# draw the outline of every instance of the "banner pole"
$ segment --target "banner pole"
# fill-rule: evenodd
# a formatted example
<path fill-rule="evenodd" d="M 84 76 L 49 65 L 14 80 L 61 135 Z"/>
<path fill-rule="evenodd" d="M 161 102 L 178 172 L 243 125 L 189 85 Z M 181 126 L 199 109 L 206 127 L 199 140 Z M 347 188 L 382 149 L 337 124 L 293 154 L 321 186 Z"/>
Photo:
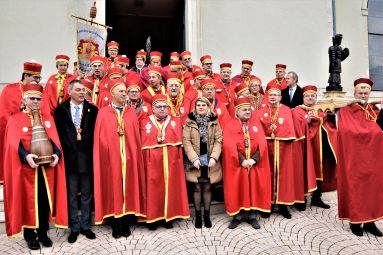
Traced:
<path fill-rule="evenodd" d="M 95 22 L 94 22 L 92 18 L 92 20 L 88 20 L 84 18 L 79 17 L 74 15 L 70 15 L 73 17 L 77 19 L 83 20 L 84 21 L 92 23 L 90 24 L 94 24 L 107 28 L 105 29 L 109 29 L 112 30 L 113 28 L 109 26 Z"/>

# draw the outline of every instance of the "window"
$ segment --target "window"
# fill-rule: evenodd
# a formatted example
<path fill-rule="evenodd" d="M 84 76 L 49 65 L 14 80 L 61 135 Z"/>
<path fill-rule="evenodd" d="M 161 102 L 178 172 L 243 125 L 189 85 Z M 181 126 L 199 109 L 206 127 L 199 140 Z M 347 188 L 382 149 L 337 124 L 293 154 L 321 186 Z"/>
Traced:
<path fill-rule="evenodd" d="M 376 90 L 383 91 L 383 0 L 368 0 L 368 27 L 369 39 L 368 37 L 369 45 L 369 67 L 370 77 L 373 81 L 374 85 L 373 89 Z"/>

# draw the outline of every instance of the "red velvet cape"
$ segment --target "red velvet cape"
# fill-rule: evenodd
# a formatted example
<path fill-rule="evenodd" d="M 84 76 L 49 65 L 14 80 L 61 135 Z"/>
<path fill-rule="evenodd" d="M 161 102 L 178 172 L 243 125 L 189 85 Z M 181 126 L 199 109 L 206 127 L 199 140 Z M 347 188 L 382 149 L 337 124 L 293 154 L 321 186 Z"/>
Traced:
<path fill-rule="evenodd" d="M 105 218 L 113 216 L 117 218 L 130 214 L 145 217 L 146 213 L 146 193 L 145 176 L 139 131 L 138 121 L 135 112 L 130 108 L 125 108 L 122 113 L 122 118 L 125 132 L 123 136 L 119 136 L 117 132 L 118 127 L 117 112 L 110 105 L 99 110 L 95 126 L 94 145 L 94 186 L 95 208 L 95 220 L 96 224 L 102 224 Z"/>
<path fill-rule="evenodd" d="M 366 119 L 366 113 L 356 104 L 341 108 L 338 117 L 338 159 L 337 170 L 338 178 L 337 182 L 338 192 L 338 205 L 339 219 L 349 219 L 351 223 L 361 223 L 375 221 L 383 218 L 383 194 L 382 190 L 383 186 L 383 159 L 379 154 L 383 148 L 383 133 L 379 126 L 374 122 Z"/>
<path fill-rule="evenodd" d="M 3 183 L 4 177 L 3 179 L 3 174 L 4 152 L 4 148 L 5 144 L 4 143 L 5 131 L 8 120 L 12 114 L 20 112 L 22 101 L 22 94 L 21 89 L 24 83 L 20 82 L 6 85 L 2 91 L 0 98 L 0 183 Z"/>
<path fill-rule="evenodd" d="M 313 161 L 315 170 L 316 180 L 321 181 L 322 185 L 321 187 L 322 191 L 331 191 L 336 189 L 336 162 L 337 158 L 336 154 L 337 148 L 337 130 L 335 124 L 335 120 L 333 121 L 328 120 L 327 114 L 323 112 L 319 112 L 315 114 L 308 125 L 309 131 L 306 135 L 307 139 L 311 142 L 312 147 Z M 297 106 L 293 111 L 303 119 L 307 119 L 307 115 L 309 111 Z"/>
<path fill-rule="evenodd" d="M 54 112 L 58 105 L 58 96 L 57 85 L 58 87 L 57 81 L 57 77 L 56 79 L 57 74 L 52 74 L 49 78 L 44 88 L 44 92 L 43 92 L 41 108 L 43 112 L 48 112 L 53 116 L 54 116 Z M 68 86 L 67 88 L 68 83 L 65 81 L 69 80 L 67 79 L 74 80 L 70 78 L 73 76 L 67 72 L 66 77 L 66 78 L 63 82 L 62 87 L 63 85 L 63 90 L 64 96 L 63 94 L 62 102 L 64 102 L 64 98 L 68 98 L 69 97 L 68 90 Z"/>
<path fill-rule="evenodd" d="M 169 221 L 178 218 L 189 218 L 189 210 L 183 162 L 182 143 L 182 127 L 179 118 L 169 116 L 168 123 L 164 129 L 165 133 L 164 141 L 160 145 L 157 141 L 157 128 L 153 120 L 154 116 L 152 115 L 140 121 L 140 125 L 142 144 L 147 182 L 147 222 L 149 223 L 161 220 Z"/>
<path fill-rule="evenodd" d="M 275 132 L 275 138 L 271 139 L 270 120 L 270 115 L 268 106 L 259 109 L 257 116 L 261 123 L 267 139 L 270 165 L 271 179 L 272 201 L 278 204 L 285 204 L 290 205 L 297 202 L 302 203 L 304 202 L 304 179 L 301 172 L 301 169 L 296 170 L 296 162 L 303 159 L 298 155 L 296 155 L 293 142 L 296 140 L 296 135 L 293 118 L 290 108 L 281 104 L 276 122 L 277 128 Z"/>
<path fill-rule="evenodd" d="M 18 148 L 21 141 L 26 151 L 30 153 L 30 148 L 32 129 L 32 125 L 31 120 L 27 114 L 22 111 L 11 116 L 7 125 L 5 138 L 4 179 L 4 199 L 6 227 L 6 232 L 9 237 L 14 237 L 21 233 L 23 228 L 38 228 L 38 213 L 37 200 L 38 170 L 30 168 L 29 164 L 22 164 L 19 157 Z M 50 214 L 49 221 L 55 217 L 55 227 L 67 228 L 68 224 L 67 215 L 68 217 L 67 203 L 66 182 L 64 162 L 62 157 L 55 168 L 47 166 L 43 168 L 50 207 Z M 42 124 L 46 131 L 48 136 L 62 152 L 61 147 L 53 118 L 48 114 L 42 114 Z"/>
<path fill-rule="evenodd" d="M 226 211 L 231 216 L 238 214 L 241 210 L 257 210 L 266 212 L 270 212 L 271 201 L 270 172 L 267 145 L 265 138 L 264 133 L 260 124 L 257 119 L 251 119 L 249 122 L 250 146 L 250 155 L 254 154 L 258 147 L 260 152 L 260 161 L 249 170 L 244 168 L 240 165 L 238 157 L 238 150 L 242 155 L 246 156 L 244 141 L 244 137 L 242 129 L 242 125 L 239 119 L 232 119 L 226 126 L 223 135 L 223 153 L 222 155 L 223 169 L 224 195 Z"/>

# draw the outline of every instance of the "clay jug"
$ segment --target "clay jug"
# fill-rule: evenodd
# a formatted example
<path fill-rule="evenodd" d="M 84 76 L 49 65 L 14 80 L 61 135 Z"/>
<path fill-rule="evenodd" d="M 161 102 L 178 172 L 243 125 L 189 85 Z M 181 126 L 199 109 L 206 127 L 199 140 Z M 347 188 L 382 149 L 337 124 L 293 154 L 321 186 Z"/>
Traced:
<path fill-rule="evenodd" d="M 44 165 L 49 164 L 54 161 L 53 160 L 53 149 L 52 144 L 42 124 L 40 116 L 40 112 L 39 110 L 35 110 L 31 112 L 33 117 L 32 137 L 31 141 L 31 145 L 30 147 L 31 153 L 36 155 L 39 157 L 38 158 L 34 160 L 37 165 Z"/>

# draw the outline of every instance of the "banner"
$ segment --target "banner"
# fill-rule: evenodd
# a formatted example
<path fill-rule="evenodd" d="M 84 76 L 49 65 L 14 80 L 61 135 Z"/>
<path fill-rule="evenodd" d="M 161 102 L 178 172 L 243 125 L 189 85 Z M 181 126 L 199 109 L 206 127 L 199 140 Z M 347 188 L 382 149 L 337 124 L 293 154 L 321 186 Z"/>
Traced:
<path fill-rule="evenodd" d="M 107 28 L 100 26 L 95 26 L 85 23 L 77 18 L 77 52 L 78 68 L 82 73 L 87 74 L 91 72 L 92 68 L 89 59 L 93 56 L 99 55 L 104 56 L 104 52 L 107 38 Z"/>

